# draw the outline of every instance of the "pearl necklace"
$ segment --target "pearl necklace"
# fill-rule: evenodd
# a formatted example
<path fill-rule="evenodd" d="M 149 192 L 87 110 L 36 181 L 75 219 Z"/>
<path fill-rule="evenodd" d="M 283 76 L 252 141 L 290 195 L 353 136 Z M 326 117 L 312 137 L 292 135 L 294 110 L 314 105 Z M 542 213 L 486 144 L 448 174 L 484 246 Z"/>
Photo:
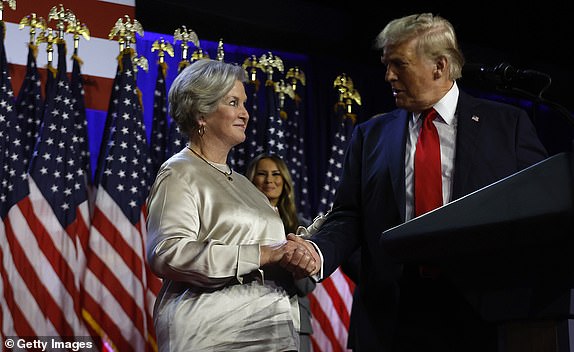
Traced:
<path fill-rule="evenodd" d="M 226 176 L 229 181 L 233 181 L 233 179 L 231 176 L 233 172 L 233 171 L 230 167 L 229 170 L 231 171 L 227 172 L 226 172 L 220 169 L 207 160 L 194 150 L 188 145 L 186 147 L 198 157 L 210 166 L 219 172 Z"/>

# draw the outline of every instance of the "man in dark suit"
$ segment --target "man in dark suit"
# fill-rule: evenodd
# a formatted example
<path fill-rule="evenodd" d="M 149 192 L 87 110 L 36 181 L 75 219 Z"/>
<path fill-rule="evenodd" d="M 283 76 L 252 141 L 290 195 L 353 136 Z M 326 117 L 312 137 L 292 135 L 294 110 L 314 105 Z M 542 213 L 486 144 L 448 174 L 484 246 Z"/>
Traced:
<path fill-rule="evenodd" d="M 440 171 L 442 202 L 447 203 L 514 173 L 546 158 L 547 153 L 525 111 L 509 105 L 472 97 L 459 90 L 456 81 L 460 77 L 464 61 L 452 26 L 446 19 L 430 14 L 417 14 L 391 21 L 376 38 L 376 47 L 382 50 L 382 62 L 386 67 L 385 79 L 391 86 L 398 110 L 378 115 L 356 127 L 346 155 L 342 179 L 331 211 L 318 231 L 311 238 L 322 258 L 322 271 L 317 274 L 320 279 L 327 277 L 339 266 L 345 263 L 357 249 L 361 252 L 358 284 L 353 305 L 349 343 L 354 351 L 488 351 L 496 351 L 496 328 L 484 321 L 440 274 L 427 275 L 416 268 L 404 267 L 390 259 L 380 241 L 381 232 L 415 217 L 415 154 L 422 123 L 419 118 L 423 111 L 433 107 L 439 115 L 433 121 L 440 140 Z"/>

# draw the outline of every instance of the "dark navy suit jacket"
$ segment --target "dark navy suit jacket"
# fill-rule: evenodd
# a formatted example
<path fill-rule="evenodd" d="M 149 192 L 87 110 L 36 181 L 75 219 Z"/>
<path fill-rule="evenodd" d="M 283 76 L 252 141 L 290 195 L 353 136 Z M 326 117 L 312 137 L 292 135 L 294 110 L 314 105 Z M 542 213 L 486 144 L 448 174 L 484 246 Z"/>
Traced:
<path fill-rule="evenodd" d="M 401 108 L 388 113 L 378 115 L 356 126 L 346 154 L 343 173 L 332 210 L 318 232 L 311 238 L 322 252 L 325 277 L 347 261 L 355 250 L 360 250 L 361 256 L 360 278 L 358 282 L 359 296 L 355 295 L 351 320 L 355 336 L 353 344 L 365 350 L 389 351 L 395 331 L 398 311 L 399 287 L 398 279 L 403 268 L 387 256 L 379 241 L 382 232 L 405 221 L 405 149 L 408 130 L 409 113 Z M 539 140 L 534 126 L 524 110 L 489 100 L 475 98 L 460 91 L 456 112 L 458 121 L 452 195 L 454 200 L 512 174 L 546 158 L 547 152 Z"/>

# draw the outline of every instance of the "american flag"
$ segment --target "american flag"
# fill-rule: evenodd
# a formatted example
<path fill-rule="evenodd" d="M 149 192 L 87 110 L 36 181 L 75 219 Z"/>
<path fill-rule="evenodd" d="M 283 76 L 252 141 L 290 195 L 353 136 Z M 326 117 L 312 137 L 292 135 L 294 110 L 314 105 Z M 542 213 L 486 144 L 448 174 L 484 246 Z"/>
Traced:
<path fill-rule="evenodd" d="M 43 103 L 41 95 L 41 81 L 36 62 L 36 54 L 38 47 L 31 43 L 28 46 L 28 54 L 27 59 L 26 74 L 22 83 L 16 102 L 16 107 L 20 128 L 26 133 L 22 138 L 22 143 L 25 149 L 25 155 L 29 158 L 31 157 L 37 138 L 38 133 L 42 119 L 43 109 Z"/>
<path fill-rule="evenodd" d="M 185 136 L 181 133 L 177 124 L 172 118 L 169 118 L 170 122 L 168 132 L 168 143 L 166 151 L 166 159 L 180 151 L 186 144 L 187 140 Z"/>
<path fill-rule="evenodd" d="M 121 68 L 115 82 L 108 128 L 107 139 L 101 141 L 105 146 L 96 194 L 94 213 L 90 230 L 83 300 L 84 316 L 93 332 L 101 336 L 103 345 L 118 351 L 153 351 L 157 349 L 152 321 L 153 304 L 160 287 L 160 280 L 151 274 L 145 258 L 145 200 L 149 192 L 151 163 L 136 82 L 132 58 L 136 54 L 129 48 L 120 53 Z"/>
<path fill-rule="evenodd" d="M 37 143 L 32 156 L 28 173 L 25 172 L 26 154 L 17 135 L 9 136 L 12 151 L 6 151 L 9 163 L 6 167 L 8 179 L 7 197 L 2 209 L 4 230 L 2 234 L 3 280 L 3 328 L 3 335 L 28 336 L 87 336 L 80 312 L 80 279 L 82 272 L 79 238 L 87 233 L 87 220 L 89 215 L 84 177 L 80 164 L 79 144 L 75 135 L 73 114 L 75 109 L 66 72 L 65 55 L 65 44 L 58 44 L 58 72 L 47 98 Z M 18 132 L 17 128 L 9 128 L 9 133 Z"/>
<path fill-rule="evenodd" d="M 305 92 L 302 85 L 297 84 L 294 91 L 294 99 L 289 99 L 287 95 L 285 102 L 285 110 L 287 113 L 285 121 L 285 138 L 287 147 L 286 156 L 286 162 L 289 168 L 292 178 L 295 191 L 296 201 L 298 212 L 303 218 L 312 219 L 311 209 L 308 188 L 307 163 L 305 149 L 305 131 L 303 122 L 305 118 L 304 110 L 305 104 Z"/>
<path fill-rule="evenodd" d="M 150 154 L 152 165 L 151 175 L 155 176 L 161 165 L 166 159 L 166 152 L 168 140 L 167 104 L 165 75 L 167 68 L 167 64 L 164 62 L 160 62 L 158 66 L 156 83 L 154 93 L 152 125 L 150 143 Z"/>
<path fill-rule="evenodd" d="M 328 169 L 326 175 L 326 181 L 323 187 L 320 199 L 320 203 L 318 209 L 319 214 L 323 215 L 329 211 L 333 204 L 335 193 L 340 181 L 345 153 L 354 128 L 355 120 L 355 116 L 347 114 L 345 104 L 340 102 L 335 105 L 335 117 L 338 122 L 337 129 L 332 142 L 331 153 L 328 163 Z"/>
<path fill-rule="evenodd" d="M 170 117 L 166 118 L 170 121 L 168 129 L 168 140 L 166 150 L 166 159 L 170 157 L 181 150 L 185 145 L 187 141 L 186 137 L 180 132 L 176 122 Z M 178 65 L 178 73 L 187 67 L 191 63 L 186 60 L 182 60 Z M 166 98 L 166 105 L 167 103 L 167 96 Z"/>
<path fill-rule="evenodd" d="M 311 336 L 314 352 L 346 351 L 351 308 L 355 283 L 338 268 L 334 273 L 317 285 L 314 291 L 308 295 L 311 303 L 313 335 Z M 319 209 L 319 214 L 323 215 L 331 208 L 342 171 L 342 166 L 346 148 L 354 127 L 354 120 L 346 115 L 346 105 L 338 103 L 335 107 L 335 117 L 339 123 L 333 142 L 325 184 L 322 193 Z"/>
<path fill-rule="evenodd" d="M 285 129 L 284 122 L 280 115 L 280 110 L 278 101 L 278 97 L 275 90 L 275 85 L 273 81 L 267 80 L 265 84 L 266 104 L 267 125 L 266 144 L 266 150 L 267 152 L 278 156 L 284 160 L 287 160 L 287 146 L 285 136 Z"/>
<path fill-rule="evenodd" d="M 0 68 L 1 72 L 0 83 L 0 160 L 1 164 L 0 171 L 0 213 L 2 221 L 0 223 L 0 312 L 0 324 L 1 330 L 0 339 L 3 345 L 5 336 L 32 336 L 36 334 L 33 322 L 29 322 L 26 307 L 30 296 L 27 284 L 32 278 L 25 276 L 31 265 L 13 228 L 9 214 L 20 212 L 16 204 L 28 195 L 27 167 L 28 163 L 27 154 L 24 147 L 25 133 L 24 129 L 19 125 L 20 121 L 16 115 L 14 96 L 8 69 L 4 42 L 5 32 L 4 22 L 0 21 Z M 16 209 L 10 212 L 12 208 Z"/>
<path fill-rule="evenodd" d="M 117 84 L 120 79 L 120 66 L 118 65 L 114 79 L 114 83 L 112 87 L 112 91 L 109 98 L 109 103 L 105 121 L 104 124 L 103 133 L 97 157 L 96 168 L 93 178 L 93 184 L 96 189 L 99 183 L 102 172 L 102 168 L 105 162 L 105 156 L 107 145 L 105 142 L 109 140 L 111 128 L 113 117 L 116 113 L 118 102 L 118 97 L 120 88 Z"/>
<path fill-rule="evenodd" d="M 81 71 L 81 66 L 82 62 L 80 58 L 77 54 L 72 55 L 73 65 L 71 77 L 71 87 L 74 103 L 76 107 L 74 113 L 76 134 L 80 145 L 81 167 L 86 178 L 86 183 L 91 186 L 92 183 L 92 174 L 90 162 L 90 157 L 88 135 L 87 120 L 86 120 L 84 83 Z"/>
<path fill-rule="evenodd" d="M 264 125 L 260 122 L 265 122 L 265 120 L 259 118 L 259 97 L 258 93 L 260 82 L 255 74 L 254 80 L 250 80 L 245 86 L 246 92 L 248 98 L 247 107 L 249 114 L 249 120 L 246 132 L 246 141 L 232 149 L 231 163 L 234 169 L 240 172 L 244 172 L 247 166 L 248 162 L 256 156 L 264 151 L 263 141 L 264 133 L 257 133 L 265 129 Z"/>

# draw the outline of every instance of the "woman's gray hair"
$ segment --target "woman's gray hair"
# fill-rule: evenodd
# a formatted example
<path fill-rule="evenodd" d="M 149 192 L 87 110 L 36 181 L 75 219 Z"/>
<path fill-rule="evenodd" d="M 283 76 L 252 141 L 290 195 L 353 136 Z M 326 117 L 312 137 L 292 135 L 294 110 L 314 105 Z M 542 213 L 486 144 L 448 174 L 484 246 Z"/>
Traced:
<path fill-rule="evenodd" d="M 199 127 L 199 120 L 202 116 L 213 112 L 217 109 L 217 105 L 222 98 L 232 89 L 237 79 L 244 83 L 248 77 L 245 71 L 241 66 L 210 59 L 202 59 L 193 63 L 180 72 L 173 82 L 169 90 L 168 100 L 169 98 L 170 115 L 178 125 L 180 132 L 188 136 Z"/>
<path fill-rule="evenodd" d="M 379 50 L 383 50 L 388 46 L 399 44 L 412 39 L 418 36 L 418 52 L 435 61 L 440 57 L 446 57 L 449 63 L 449 79 L 455 80 L 461 77 L 464 63 L 464 58 L 457 40 L 454 28 L 448 20 L 430 13 L 421 13 L 395 19 L 388 23 L 375 39 L 374 47 Z"/>

